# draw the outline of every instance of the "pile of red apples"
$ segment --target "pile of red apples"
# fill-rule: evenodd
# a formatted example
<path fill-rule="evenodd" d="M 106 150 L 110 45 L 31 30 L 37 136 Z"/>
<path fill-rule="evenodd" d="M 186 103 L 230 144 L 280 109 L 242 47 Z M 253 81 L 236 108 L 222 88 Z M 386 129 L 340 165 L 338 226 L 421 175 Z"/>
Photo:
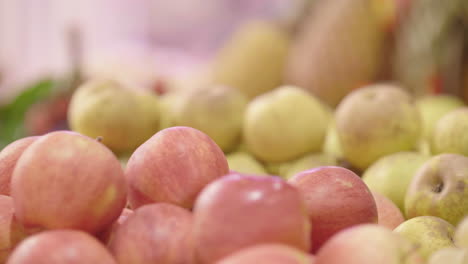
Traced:
<path fill-rule="evenodd" d="M 348 169 L 336 166 L 320 167 L 300 172 L 288 180 L 276 176 L 243 174 L 230 170 L 224 154 L 215 142 L 203 132 L 189 127 L 178 126 L 159 131 L 134 152 L 124 170 L 115 155 L 101 141 L 70 131 L 57 131 L 38 137 L 23 138 L 7 146 L 0 154 L 0 255 L 2 263 L 19 264 L 97 263 L 102 264 L 188 264 L 192 263 L 247 264 L 309 264 L 426 263 L 427 259 L 417 243 L 391 230 L 404 222 L 402 214 L 391 200 L 370 190 L 361 178 Z M 439 233 L 446 230 L 443 222 L 436 230 L 419 230 L 420 234 L 431 232 L 425 239 L 437 241 Z M 457 230 L 462 241 L 467 231 Z"/>

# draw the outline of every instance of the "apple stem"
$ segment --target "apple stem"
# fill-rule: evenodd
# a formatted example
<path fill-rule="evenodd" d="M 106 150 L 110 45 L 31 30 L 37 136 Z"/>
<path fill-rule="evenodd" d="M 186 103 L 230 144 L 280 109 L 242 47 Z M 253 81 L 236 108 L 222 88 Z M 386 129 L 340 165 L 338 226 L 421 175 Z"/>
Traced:
<path fill-rule="evenodd" d="M 95 140 L 99 142 L 102 142 L 103 138 L 102 136 L 98 136 Z"/>

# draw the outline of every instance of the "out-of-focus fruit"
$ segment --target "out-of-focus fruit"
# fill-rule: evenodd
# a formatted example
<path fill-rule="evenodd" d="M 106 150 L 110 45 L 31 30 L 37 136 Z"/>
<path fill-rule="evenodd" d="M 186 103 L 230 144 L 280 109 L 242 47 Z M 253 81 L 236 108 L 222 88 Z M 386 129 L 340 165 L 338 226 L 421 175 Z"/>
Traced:
<path fill-rule="evenodd" d="M 405 221 L 402 213 L 398 207 L 388 198 L 379 193 L 372 191 L 373 196 L 377 207 L 378 217 L 378 224 L 386 227 L 392 230 Z"/>
<path fill-rule="evenodd" d="M 410 150 L 414 148 L 419 140 L 420 132 L 420 118 L 418 110 L 412 102 L 411 96 L 406 92 L 397 86 L 390 84 L 377 84 L 362 88 L 350 94 L 341 102 L 336 111 L 335 116 L 338 135 L 345 159 L 354 166 L 360 169 L 365 169 L 381 157 L 397 152 Z"/>
<path fill-rule="evenodd" d="M 283 77 L 282 75 L 289 47 L 289 36 L 277 26 L 265 21 L 250 21 L 240 27 L 222 49 L 215 60 L 213 78 L 213 82 L 216 84 L 226 85 L 238 89 L 248 97 L 252 98 L 275 88 L 281 85 Z"/>
<path fill-rule="evenodd" d="M 198 194 L 207 184 L 229 172 L 228 164 L 222 151 L 211 138 L 199 130 L 188 127 L 172 127 L 160 131 L 139 147 L 132 155 L 127 164 L 126 175 L 129 188 L 129 200 L 131 207 L 135 209 L 145 204 L 157 202 L 165 202 L 174 204 L 191 209 Z"/>
<path fill-rule="evenodd" d="M 5 263 L 8 257 L 15 247 L 22 239 L 26 238 L 28 234 L 24 228 L 17 220 L 14 214 L 13 202 L 10 196 L 0 195 L 0 263 Z"/>
<path fill-rule="evenodd" d="M 444 248 L 437 251 L 432 254 L 429 259 L 427 263 L 428 264 L 443 264 L 447 263 L 454 264 L 467 264 L 468 262 L 468 249 L 464 249 L 453 247 L 447 247 L 449 248 Z"/>
<path fill-rule="evenodd" d="M 468 157 L 468 134 L 466 133 L 468 129 L 468 107 L 464 107 L 459 109 L 454 110 L 445 115 L 437 122 L 432 134 L 431 141 L 431 149 L 434 154 L 449 153 L 454 153 L 463 155 Z"/>
<path fill-rule="evenodd" d="M 92 139 L 74 132 L 64 131 L 57 131 L 42 136 L 30 145 L 23 153 L 18 161 L 13 173 L 11 184 L 11 192 L 17 217 L 27 228 L 42 229 L 51 229 L 68 228 L 84 230 L 94 234 L 103 230 L 119 216 L 126 203 L 126 185 L 123 171 L 119 162 L 112 152 L 102 144 Z"/>
<path fill-rule="evenodd" d="M 418 245 L 417 249 L 426 260 L 433 253 L 443 248 L 454 246 L 453 238 L 454 228 L 451 224 L 441 218 L 430 216 L 420 216 L 408 220 L 399 225 L 394 231 L 409 240 Z"/>
<path fill-rule="evenodd" d="M 467 216 L 463 218 L 456 227 L 455 233 L 454 236 L 454 240 L 457 247 L 459 247 L 468 248 L 468 216 Z"/>
<path fill-rule="evenodd" d="M 215 86 L 195 89 L 184 94 L 174 113 L 176 125 L 192 127 L 205 133 L 213 139 L 224 152 L 228 152 L 238 145 L 241 139 L 241 135 L 244 112 L 248 102 L 247 98 L 239 91 L 233 88 L 225 86 Z"/>
<path fill-rule="evenodd" d="M 72 98 L 68 114 L 69 123 L 72 130 L 94 138 L 101 136 L 104 144 L 116 152 L 121 152 L 132 151 L 158 131 L 160 123 L 160 110 L 158 98 L 154 94 L 134 91 L 117 82 L 109 80 L 92 80 L 85 83 L 77 89 Z"/>
<path fill-rule="evenodd" d="M 388 155 L 381 158 L 374 163 L 366 170 L 362 176 L 362 178 L 371 190 L 379 193 L 391 199 L 400 209 L 404 214 L 405 210 L 404 203 L 407 189 L 411 182 L 415 173 L 429 158 L 429 157 L 416 152 L 400 152 Z"/>
<path fill-rule="evenodd" d="M 267 162 L 281 162 L 291 160 L 297 158 L 306 153 L 320 150 L 324 139 L 328 120 L 326 110 L 318 99 L 297 87 L 293 86 L 283 86 L 266 94 L 259 96 L 249 103 L 246 112 L 243 131 L 244 140 L 249 150 L 258 158 Z"/>
<path fill-rule="evenodd" d="M 84 232 L 76 230 L 49 230 L 29 237 L 22 241 L 12 253 L 6 264 L 55 264 L 78 263 L 118 264 L 105 247 L 95 238 Z"/>
<path fill-rule="evenodd" d="M 333 156 L 337 159 L 342 159 L 343 157 L 343 153 L 338 136 L 336 127 L 336 123 L 334 119 L 334 117 L 330 122 L 328 126 L 324 142 L 322 148 L 323 153 Z"/>
<path fill-rule="evenodd" d="M 143 206 L 135 210 L 133 214 L 122 224 L 117 228 L 114 235 L 111 239 L 109 245 L 110 250 L 115 257 L 118 263 L 139 264 L 161 263 L 162 264 L 179 264 L 194 263 L 193 258 L 193 245 L 191 237 L 192 223 L 192 215 L 190 211 L 174 205 L 165 203 L 157 203 Z"/>
<path fill-rule="evenodd" d="M 304 252 L 292 247 L 280 244 L 264 244 L 255 246 L 240 250 L 217 262 L 217 264 L 257 264 L 261 263 L 278 264 L 310 264 L 310 257 Z"/>
<path fill-rule="evenodd" d="M 442 154 L 433 157 L 424 163 L 424 165 L 416 172 L 408 189 L 406 194 L 405 203 L 406 216 L 409 218 L 426 215 L 430 215 L 439 217 L 449 222 L 453 225 L 457 225 L 460 220 L 468 213 L 468 157 L 456 154 Z"/>
<path fill-rule="evenodd" d="M 262 175 L 267 175 L 268 173 L 264 168 L 262 164 L 255 159 L 250 153 L 243 151 L 240 151 L 228 154 L 227 153 L 226 157 L 229 167 L 231 171 L 235 171 L 239 173 L 251 174 Z"/>
<path fill-rule="evenodd" d="M 0 195 L 10 195 L 10 185 L 12 174 L 18 160 L 23 153 L 25 149 L 29 147 L 29 145 L 39 138 L 38 136 L 34 136 L 30 137 L 26 137 L 15 141 L 11 143 L 1 150 L 0 155 Z"/>
<path fill-rule="evenodd" d="M 197 199 L 194 211 L 194 243 L 196 247 L 196 255 L 199 263 L 213 263 L 239 250 L 259 244 L 272 243 L 279 243 L 291 246 L 304 251 L 310 250 L 310 224 L 307 218 L 307 213 L 301 195 L 294 187 L 277 177 L 251 176 L 233 173 L 217 180 L 206 187 L 201 193 Z"/>
<path fill-rule="evenodd" d="M 330 167 L 322 167 L 302 172 L 296 175 L 289 180 L 290 183 L 298 188 L 301 193 L 306 204 L 310 222 L 312 226 L 311 238 L 312 242 L 312 251 L 315 252 L 331 237 L 338 232 L 344 229 L 355 225 L 367 223 L 377 223 L 378 219 L 376 204 L 372 195 L 365 183 L 353 172 L 345 168 L 329 166 Z"/>
<path fill-rule="evenodd" d="M 315 154 L 310 154 L 288 163 L 283 166 L 285 166 L 282 170 L 280 174 L 283 178 L 289 179 L 298 173 L 304 171 L 323 166 L 338 166 L 338 161 L 334 156 L 321 153 L 313 153 Z"/>

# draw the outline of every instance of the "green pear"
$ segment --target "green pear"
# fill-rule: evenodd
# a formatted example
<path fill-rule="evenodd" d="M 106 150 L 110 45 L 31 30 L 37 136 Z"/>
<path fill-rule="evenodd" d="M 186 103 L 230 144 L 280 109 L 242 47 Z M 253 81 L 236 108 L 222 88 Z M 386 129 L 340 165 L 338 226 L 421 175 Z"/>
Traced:
<path fill-rule="evenodd" d="M 437 251 L 431 255 L 427 263 L 428 264 L 448 264 L 446 263 L 455 264 L 468 264 L 468 249 L 464 249 L 453 247 L 447 247 L 449 248 L 444 248 Z"/>
<path fill-rule="evenodd" d="M 253 98 L 261 94 L 271 90 L 281 85 L 282 81 L 282 73 L 285 63 L 289 47 L 290 38 L 287 33 L 274 24 L 264 21 L 252 21 L 246 23 L 239 28 L 228 41 L 222 49 L 215 60 L 213 68 L 213 80 L 215 84 L 226 85 L 238 89 L 248 97 Z"/>
<path fill-rule="evenodd" d="M 405 211 L 408 218 L 425 215 L 430 215 L 439 217 L 455 225 L 468 213 L 468 157 L 456 154 L 442 154 L 432 157 L 423 164 L 416 172 L 408 188 L 405 198 Z"/>
<path fill-rule="evenodd" d="M 458 247 L 467 248 L 468 248 L 468 216 L 465 216 L 456 227 L 455 233 L 454 237 L 455 243 Z"/>
<path fill-rule="evenodd" d="M 338 107 L 335 113 L 336 127 L 340 143 L 345 159 L 352 165 L 359 169 L 364 170 L 374 162 L 382 157 L 396 152 L 407 151 L 414 149 L 419 139 L 420 133 L 420 116 L 409 94 L 398 86 L 391 84 L 375 84 L 358 89 L 345 97 Z"/>
<path fill-rule="evenodd" d="M 69 108 L 68 118 L 71 129 L 82 134 L 95 138 L 102 137 L 102 142 L 111 149 L 116 152 L 125 152 L 134 150 L 157 132 L 160 126 L 160 107 L 158 97 L 149 93 L 137 92 L 128 88 L 122 84 L 111 80 L 95 79 L 87 82 L 80 86 L 73 94 Z"/>
<path fill-rule="evenodd" d="M 441 249 L 448 247 L 453 247 L 454 245 L 453 239 L 454 229 L 453 225 L 440 218 L 431 216 L 420 216 L 405 221 L 395 228 L 394 231 L 409 240 L 418 245 L 418 249 L 422 256 L 427 259 L 433 253 Z"/>
<path fill-rule="evenodd" d="M 338 161 L 334 156 L 323 153 L 316 153 L 312 154 L 306 155 L 294 161 L 288 163 L 284 169 L 284 173 L 280 175 L 286 179 L 289 179 L 298 173 L 303 171 L 322 166 L 338 166 Z"/>
<path fill-rule="evenodd" d="M 257 97 L 249 103 L 246 112 L 244 121 L 243 134 L 245 142 L 249 150 L 257 158 L 266 162 L 282 162 L 295 159 L 307 153 L 319 151 L 323 143 L 327 126 L 328 116 L 321 102 L 312 95 L 305 91 L 295 86 L 282 86 L 270 92 Z"/>
<path fill-rule="evenodd" d="M 434 154 L 447 153 L 454 153 L 463 155 L 468 156 L 468 133 L 466 133 L 468 129 L 468 107 L 464 107 L 459 109 L 454 110 L 443 116 L 437 123 L 432 134 L 431 141 L 431 149 Z"/>
<path fill-rule="evenodd" d="M 404 205 L 405 197 L 407 189 L 410 184 L 414 174 L 430 157 L 416 152 L 398 152 L 383 157 L 378 160 L 367 169 L 361 177 L 371 190 L 379 193 L 387 197 L 395 203 L 402 212 L 405 212 Z"/>
<path fill-rule="evenodd" d="M 429 139 L 435 126 L 439 119 L 449 112 L 455 109 L 462 107 L 464 103 L 460 98 L 450 95 L 427 95 L 416 100 L 416 105 L 421 114 L 422 126 L 422 138 Z"/>
<path fill-rule="evenodd" d="M 268 175 L 268 173 L 259 161 L 256 160 L 250 153 L 242 151 L 237 151 L 239 152 L 235 152 L 225 155 L 230 169 L 231 170 L 241 173 L 261 175 Z"/>
<path fill-rule="evenodd" d="M 183 96 L 174 113 L 175 124 L 179 126 L 187 126 L 195 128 L 205 133 L 213 139 L 220 147 L 224 152 L 228 152 L 238 145 L 241 139 L 241 135 L 243 119 L 248 100 L 241 92 L 233 88 L 226 86 L 213 86 L 190 91 Z"/>

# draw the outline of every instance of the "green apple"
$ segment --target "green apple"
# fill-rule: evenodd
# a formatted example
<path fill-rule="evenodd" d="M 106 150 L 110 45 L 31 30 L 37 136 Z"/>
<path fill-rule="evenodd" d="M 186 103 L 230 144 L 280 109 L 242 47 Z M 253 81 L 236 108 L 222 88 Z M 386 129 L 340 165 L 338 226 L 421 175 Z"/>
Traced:
<path fill-rule="evenodd" d="M 182 92 L 176 91 L 170 91 L 170 92 L 163 94 L 160 98 L 160 109 L 161 113 L 160 118 L 160 130 L 171 127 L 175 126 L 175 109 L 177 109 L 177 105 L 180 103 L 180 99 L 182 96 Z"/>
<path fill-rule="evenodd" d="M 359 169 L 364 170 L 374 162 L 380 158 L 389 154 L 402 151 L 408 151 L 414 149 L 419 139 L 420 133 L 420 116 L 416 106 L 413 104 L 411 95 L 398 86 L 391 84 L 374 84 L 356 90 L 344 98 L 339 105 L 335 113 L 336 127 L 338 136 L 343 153 L 346 160 Z"/>
<path fill-rule="evenodd" d="M 455 244 L 459 247 L 468 248 L 468 216 L 465 216 L 456 227 L 454 239 L 455 240 Z"/>
<path fill-rule="evenodd" d="M 464 249 L 453 247 L 447 247 L 449 248 L 444 248 L 437 251 L 431 255 L 427 263 L 428 264 L 444 264 L 448 263 L 453 264 L 468 264 L 468 249 Z"/>
<path fill-rule="evenodd" d="M 416 101 L 416 105 L 418 109 L 421 114 L 422 124 L 422 137 L 428 139 L 433 131 L 435 126 L 439 119 L 449 112 L 464 105 L 463 101 L 459 98 L 451 95 L 445 94 L 447 95 L 428 95 L 420 98 Z"/>
<path fill-rule="evenodd" d="M 389 198 L 399 207 L 402 212 L 405 212 L 404 205 L 405 197 L 407 189 L 410 184 L 414 174 L 429 158 L 428 156 L 415 152 L 400 152 L 388 155 L 381 158 L 371 165 L 364 173 L 362 177 L 364 181 L 372 191 L 375 191 Z"/>
<path fill-rule="evenodd" d="M 226 157 L 230 170 L 232 170 L 241 173 L 250 174 L 263 175 L 267 175 L 267 172 L 260 162 L 255 159 L 250 153 L 242 151 L 230 153 L 226 155 Z"/>
<path fill-rule="evenodd" d="M 195 128 L 205 133 L 213 139 L 220 147 L 225 152 L 230 151 L 239 144 L 241 137 L 241 133 L 244 114 L 248 101 L 247 97 L 237 90 L 231 87 L 230 86 L 210 86 L 191 90 L 183 96 L 174 113 L 175 120 L 175 124 L 179 126 L 187 126 Z"/>
<path fill-rule="evenodd" d="M 307 153 L 319 151 L 323 143 L 329 118 L 326 110 L 321 102 L 311 94 L 295 86 L 282 86 L 270 92 L 257 97 L 248 104 L 244 121 L 243 134 L 245 142 L 250 152 L 259 159 L 266 162 L 281 162 L 293 160 Z"/>
<path fill-rule="evenodd" d="M 298 173 L 307 170 L 317 167 L 324 166 L 338 166 L 338 161 L 334 156 L 322 153 L 316 153 L 312 154 L 306 155 L 300 158 L 285 165 L 285 166 L 281 172 L 280 176 L 284 177 L 285 179 L 289 179 Z"/>
<path fill-rule="evenodd" d="M 425 215 L 430 215 L 442 218 L 456 226 L 460 220 L 468 213 L 468 157 L 456 154 L 441 154 L 428 159 L 415 174 L 407 191 L 405 198 L 405 211 L 408 218 Z"/>
<path fill-rule="evenodd" d="M 394 232 L 398 233 L 409 240 L 418 245 L 418 249 L 422 256 L 427 259 L 433 253 L 443 248 L 455 246 L 453 240 L 454 228 L 455 227 L 448 222 L 440 218 L 432 216 L 420 216 L 407 220 L 394 229 Z"/>
<path fill-rule="evenodd" d="M 344 158 L 343 157 L 343 152 L 341 147 L 336 129 L 336 123 L 334 119 L 332 119 L 329 124 L 327 130 L 324 143 L 322 149 L 322 151 L 326 154 L 332 155 L 338 159 Z"/>
<path fill-rule="evenodd" d="M 431 149 L 434 154 L 447 153 L 455 153 L 463 155 L 468 156 L 468 135 L 466 132 L 468 129 L 468 107 L 464 107 L 459 109 L 454 110 L 443 116 L 437 123 L 432 134 L 431 141 Z"/>

